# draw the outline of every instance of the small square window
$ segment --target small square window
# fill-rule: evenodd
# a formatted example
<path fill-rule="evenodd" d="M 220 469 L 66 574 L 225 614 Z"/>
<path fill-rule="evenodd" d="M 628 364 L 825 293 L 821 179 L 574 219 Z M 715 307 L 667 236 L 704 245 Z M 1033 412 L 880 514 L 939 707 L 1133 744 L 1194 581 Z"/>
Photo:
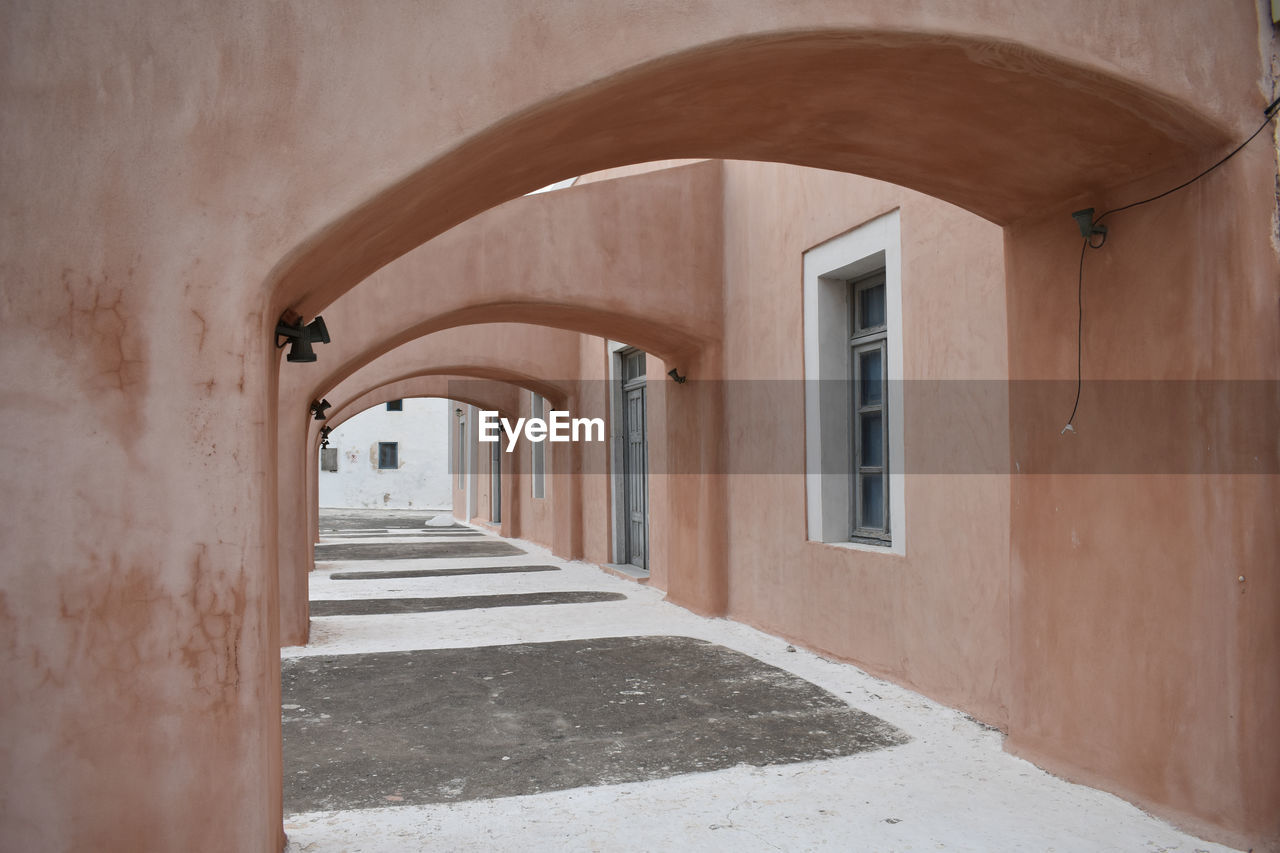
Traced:
<path fill-rule="evenodd" d="M 396 400 L 388 401 L 386 404 L 386 411 L 403 411 L 403 400 L 398 399 Z"/>
<path fill-rule="evenodd" d="M 378 446 L 378 469 L 394 469 L 398 468 L 398 444 L 394 442 L 380 442 Z"/>
<path fill-rule="evenodd" d="M 646 354 L 642 351 L 634 350 L 623 354 L 623 380 L 624 384 L 643 379 L 646 372 Z"/>
<path fill-rule="evenodd" d="M 854 331 L 866 331 L 880 329 L 885 327 L 885 286 L 883 282 L 883 276 L 877 276 L 878 281 L 869 282 L 857 288 L 857 304 L 858 320 Z"/>

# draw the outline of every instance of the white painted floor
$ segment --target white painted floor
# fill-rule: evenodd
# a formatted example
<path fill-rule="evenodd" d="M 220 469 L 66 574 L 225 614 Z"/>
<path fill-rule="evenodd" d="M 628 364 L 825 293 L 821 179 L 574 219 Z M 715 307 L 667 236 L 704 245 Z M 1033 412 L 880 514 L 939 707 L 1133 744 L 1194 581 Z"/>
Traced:
<path fill-rule="evenodd" d="M 1001 735 L 919 695 L 805 651 L 788 651 L 787 642 L 731 621 L 702 618 L 662 601 L 660 592 L 608 575 L 592 565 L 560 561 L 538 546 L 520 542 L 528 556 L 500 558 L 326 562 L 311 577 L 311 598 L 424 597 L 554 590 L 608 590 L 628 594 L 628 601 L 417 614 L 315 618 L 309 647 L 284 649 L 283 657 L 411 649 L 448 648 L 612 636 L 681 635 L 713 641 L 793 673 L 908 732 L 914 740 L 903 746 L 831 760 L 762 768 L 744 766 L 641 783 L 597 787 L 465 803 L 287 815 L 288 853 L 439 851 L 942 851 L 1031 851 L 1092 853 L 1096 851 L 1214 853 L 1231 849 L 1187 835 L 1112 795 L 1063 781 L 1001 751 Z M 561 565 L 561 572 L 389 580 L 333 581 L 331 572 L 528 564 Z M 377 540 L 325 537 L 324 541 L 398 541 L 394 536 Z"/>

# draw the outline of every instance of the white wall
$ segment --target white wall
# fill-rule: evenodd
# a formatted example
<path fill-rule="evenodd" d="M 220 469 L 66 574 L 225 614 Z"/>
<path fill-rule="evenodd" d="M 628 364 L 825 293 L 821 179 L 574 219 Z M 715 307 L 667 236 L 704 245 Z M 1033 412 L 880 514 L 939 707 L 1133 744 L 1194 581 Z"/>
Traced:
<path fill-rule="evenodd" d="M 393 412 L 380 405 L 359 413 L 332 431 L 329 437 L 330 447 L 338 449 L 338 472 L 319 472 L 319 505 L 323 507 L 373 507 L 446 509 L 451 506 L 451 487 L 448 466 L 448 401 L 441 399 L 412 398 L 403 400 L 403 412 Z M 378 469 L 378 446 L 381 441 L 398 443 L 399 469 Z"/>

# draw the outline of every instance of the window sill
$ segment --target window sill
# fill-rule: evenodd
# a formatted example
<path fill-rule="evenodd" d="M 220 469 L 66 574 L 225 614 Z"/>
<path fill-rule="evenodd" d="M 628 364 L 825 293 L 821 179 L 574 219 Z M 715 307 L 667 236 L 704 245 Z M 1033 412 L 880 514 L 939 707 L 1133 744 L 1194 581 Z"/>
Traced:
<path fill-rule="evenodd" d="M 630 564 L 604 563 L 606 564 L 598 564 L 605 570 L 616 575 L 624 577 L 642 583 L 647 583 L 650 576 L 650 572 Z"/>
<path fill-rule="evenodd" d="M 858 551 L 880 555 L 889 556 L 905 557 L 905 550 L 888 543 L 880 544 L 871 544 L 866 542 L 850 541 L 841 541 L 825 542 L 820 540 L 808 539 L 810 544 L 820 545 L 845 551 Z"/>

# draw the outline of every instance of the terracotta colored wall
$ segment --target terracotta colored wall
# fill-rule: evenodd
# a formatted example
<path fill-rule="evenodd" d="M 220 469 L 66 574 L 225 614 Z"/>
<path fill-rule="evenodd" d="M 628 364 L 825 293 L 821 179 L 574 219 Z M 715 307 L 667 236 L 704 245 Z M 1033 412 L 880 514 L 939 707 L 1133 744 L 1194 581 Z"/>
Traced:
<path fill-rule="evenodd" d="M 669 170 L 622 182 L 616 181 L 514 199 L 457 227 L 414 250 L 322 310 L 333 339 L 315 365 L 294 364 L 281 376 L 281 400 L 308 401 L 341 381 L 364 364 L 426 334 L 457 325 L 494 322 L 537 323 L 588 332 L 629 336 L 656 351 L 678 351 L 719 335 L 718 289 L 710 287 L 687 288 L 688 280 L 720 279 L 717 229 L 720 170 L 715 164 L 695 163 L 682 170 Z M 668 245 L 668 252 L 653 253 L 654 245 Z"/>
<path fill-rule="evenodd" d="M 612 515 L 609 476 L 610 464 L 608 443 L 586 445 L 582 447 L 584 473 L 582 477 L 584 558 L 597 563 L 607 563 L 613 560 L 611 528 Z M 608 375 L 608 356 L 604 339 L 593 336 L 581 335 L 579 361 L 582 384 L 576 398 L 576 406 L 586 417 L 603 417 L 611 429 L 607 383 Z"/>
<path fill-rule="evenodd" d="M 1008 628 L 1009 483 L 1002 471 L 1008 444 L 996 442 L 1001 468 L 985 473 L 941 475 L 913 457 L 942 438 L 919 405 L 900 414 L 906 425 L 906 556 L 850 550 L 805 540 L 804 375 L 801 274 L 803 251 L 892 210 L 901 210 L 904 375 L 907 380 L 1000 380 L 1007 375 L 1002 230 L 945 203 L 894 186 L 849 176 L 765 164 L 727 163 L 725 185 L 726 361 L 727 483 L 730 615 L 845 659 L 960 708 L 1004 729 L 1009 725 L 1010 658 Z M 1008 409 L 999 386 L 981 418 L 954 428 L 1000 436 L 1007 430 Z M 774 473 L 751 474 L 764 459 Z M 920 402 L 915 390 L 908 390 L 907 405 Z"/>
<path fill-rule="evenodd" d="M 20 848 L 265 850 L 280 846 L 276 545 L 276 365 L 270 334 L 283 307 L 314 315 L 386 262 L 471 215 L 556 178 L 643 159 L 694 155 L 783 159 L 892 177 L 1008 221 L 1070 209 L 1068 202 L 1188 157 L 1209 158 L 1253 123 L 1272 86 L 1259 67 L 1257 7 L 1243 3 L 1045 3 L 1029 11 L 1024 1 L 911 6 L 822 0 L 712 0 L 681 13 L 567 0 L 529 16 L 524 4 L 363 7 L 282 2 L 185 5 L 142 0 L 97 6 L 57 1 L 5 6 L 0 21 L 9 36 L 0 90 L 0 156 L 9 165 L 0 195 L 5 221 L 0 361 L 22 367 L 0 376 L 3 492 L 22 501 L 0 517 L 0 561 L 7 569 L 0 628 L 9 701 L 0 708 L 5 846 Z M 1275 697 L 1267 670 L 1278 610 L 1265 570 L 1277 562 L 1274 541 L 1252 533 L 1237 540 L 1256 583 L 1229 615 L 1239 746 L 1267 748 Z M 1274 828 L 1275 768 L 1250 756 L 1225 773 L 1222 796 L 1245 804 L 1206 815 L 1255 832 Z M 1207 197 L 1185 240 L 1254 222 L 1275 174 L 1259 165 L 1241 201 Z M 1275 265 L 1257 237 L 1204 243 L 1201 268 L 1249 262 L 1248 274 L 1275 282 Z M 1202 502 L 1246 529 L 1271 481 L 1210 491 Z M 1216 337 L 1273 341 L 1274 302 L 1248 316 L 1239 336 L 1217 300 Z M 1039 234 L 1029 227 L 1008 240 L 1017 287 L 1037 280 Z M 1061 568 L 1048 535 L 1032 524 L 1014 555 Z M 1262 373 L 1277 361 L 1273 348 L 1231 359 L 1232 371 Z M 1015 295 L 1009 305 L 1016 353 L 1025 315 Z M 748 35 L 746 42 L 682 57 L 676 53 Z M 1165 789 L 1146 786 L 1144 799 L 1169 803 Z"/>
<path fill-rule="evenodd" d="M 1280 500 L 1274 442 L 1264 438 L 1257 469 L 1270 475 L 1230 474 L 1231 431 L 1242 425 L 1259 425 L 1263 436 L 1279 434 L 1280 400 L 1273 386 L 1228 410 L 1197 405 L 1163 406 L 1154 419 L 1137 393 L 1118 399 L 1086 385 L 1075 436 L 1057 436 L 1071 398 L 1015 395 L 1012 416 L 1013 459 L 1033 460 L 1039 470 L 1078 470 L 1081 461 L 1123 450 L 1119 474 L 1063 474 L 1013 478 L 1012 629 L 1014 660 L 1011 748 L 1049 766 L 1149 804 L 1161 813 L 1243 831 L 1227 836 L 1242 845 L 1280 837 L 1280 710 L 1280 625 Z M 1084 375 L 1086 379 L 1276 379 L 1280 374 L 1280 330 L 1277 326 L 1276 149 L 1262 142 L 1188 190 L 1112 218 L 1106 247 L 1085 257 Z M 1015 378 L 1066 378 L 1074 374 L 1074 315 L 1079 244 L 1057 215 L 1023 223 L 1009 232 L 1010 367 Z M 1167 177 L 1108 193 L 1107 206 L 1143 198 L 1172 184 Z"/>
<path fill-rule="evenodd" d="M 558 446 L 550 443 L 544 444 L 544 498 L 534 498 L 532 492 L 532 450 L 526 442 L 520 441 L 513 452 L 513 464 L 520 472 L 522 485 L 519 489 L 507 490 L 504 494 L 504 511 L 510 510 L 518 512 L 521 518 L 520 538 L 548 547 L 552 546 L 555 520 L 554 516 L 555 504 L 550 472 L 554 466 L 553 456 Z M 529 391 L 520 394 L 520 408 L 515 417 L 532 417 L 532 409 Z M 545 409 L 550 410 L 552 405 L 549 401 Z"/>
<path fill-rule="evenodd" d="M 555 550 L 558 517 L 565 509 L 556 494 L 572 494 L 581 502 L 580 516 L 576 523 L 581 543 L 578 555 L 595 562 L 610 562 L 610 506 L 608 472 L 608 442 L 585 442 L 574 445 L 545 443 L 545 498 L 532 497 L 532 454 L 528 442 L 521 441 L 515 455 L 524 486 L 519 490 L 504 497 L 522 518 L 520 537 Z M 567 370 L 574 379 L 572 392 L 559 401 L 550 398 L 545 405 L 548 412 L 553 407 L 565 409 L 574 417 L 609 419 L 604 339 L 590 335 L 576 335 L 576 350 L 573 367 Z M 519 416 L 531 417 L 531 403 L 527 393 L 522 395 Z M 578 473 L 566 476 L 555 473 L 570 464 L 576 465 Z"/>
<path fill-rule="evenodd" d="M 729 614 L 862 664 L 1009 730 L 1011 747 L 1070 776 L 1109 788 L 1201 830 L 1233 839 L 1265 838 L 1273 815 L 1263 794 L 1275 780 L 1267 712 L 1274 687 L 1270 576 L 1264 569 L 1276 545 L 1271 478 L 1000 475 L 998 457 L 1039 465 L 1061 453 L 1057 423 L 1066 413 L 1062 397 L 1051 393 L 1049 410 L 1021 398 L 1011 414 L 1002 391 L 967 429 L 999 435 L 1011 425 L 1019 444 L 980 445 L 997 459 L 991 473 L 914 474 L 908 478 L 908 557 L 845 551 L 804 541 L 803 477 L 731 475 L 723 480 Z M 795 377 L 802 369 L 797 269 L 803 249 L 893 208 L 901 209 L 907 379 L 994 379 L 1008 373 L 1001 232 L 944 203 L 872 181 L 766 165 L 734 163 L 725 167 L 726 377 L 732 381 Z M 1254 210 L 1225 227 L 1208 223 L 1211 241 L 1240 247 L 1243 254 L 1212 275 L 1188 244 L 1161 235 L 1186 233 L 1197 221 L 1171 225 L 1168 212 L 1120 224 L 1128 254 L 1090 256 L 1090 327 L 1084 344 L 1104 368 L 1087 377 L 1253 376 L 1275 346 L 1275 329 L 1264 313 L 1275 263 L 1265 214 L 1274 200 L 1258 190 Z M 1080 242 L 1061 215 L 1010 231 L 1011 326 L 1028 330 L 1013 345 L 1016 379 L 1071 376 L 1074 263 Z M 651 359 L 651 436 L 688 446 L 692 435 L 709 433 L 728 448 L 727 470 L 761 456 L 802 455 L 802 424 L 727 391 L 722 433 L 668 416 L 664 405 L 686 389 L 665 382 L 663 363 Z M 652 483 L 654 585 L 694 584 L 705 597 L 708 577 L 665 576 L 666 556 L 673 548 L 704 547 L 716 522 L 701 514 L 680 519 L 671 504 L 697 507 L 699 490 L 659 473 Z M 1109 412 L 1090 424 L 1088 391 L 1078 426 L 1096 435 L 1083 452 L 1123 438 L 1137 415 Z M 906 412 L 909 454 L 930 457 L 941 437 L 927 410 Z M 584 521 L 607 530 L 601 485 L 584 488 Z M 1260 324 L 1255 335 L 1221 335 L 1203 323 L 1203 311 L 1224 314 L 1225 329 Z M 1220 542 L 1196 532 L 1196 519 L 1208 516 L 1238 533 Z M 1256 173 L 1274 175 L 1274 155 L 1266 150 L 1243 161 Z M 602 344 L 584 344 L 584 369 L 603 371 Z M 1183 217 L 1214 199 L 1210 187 L 1189 198 Z M 1184 302 L 1170 300 L 1167 289 L 1181 280 L 1190 289 Z M 1243 192 L 1226 172 L 1217 193 Z M 1275 407 L 1233 419 L 1274 419 Z M 1142 196 L 1146 187 L 1118 191 L 1119 198 Z M 1165 439 L 1147 431 L 1141 441 L 1161 446 Z"/>
<path fill-rule="evenodd" d="M 426 368 L 516 381 L 558 400 L 564 397 L 550 380 L 577 375 L 577 336 L 551 328 L 523 325 L 532 322 L 623 337 L 659 352 L 686 351 L 719 334 L 719 165 L 699 162 L 682 169 L 516 199 L 420 247 L 323 311 L 332 343 L 319 346 L 316 364 L 285 363 L 280 375 L 278 449 L 283 464 L 279 473 L 281 638 L 285 646 L 306 641 L 306 578 L 312 566 L 311 502 L 303 483 L 313 461 L 301 443 L 310 400 L 326 397 L 336 405 L 346 396 Z M 561 506 L 558 537 L 567 542 L 581 536 L 581 522 Z M 473 352 L 466 370 L 456 362 L 460 352 Z M 577 496 L 580 486 L 565 482 L 559 488 Z M 668 245 L 668 251 L 653 253 L 654 245 Z"/>

